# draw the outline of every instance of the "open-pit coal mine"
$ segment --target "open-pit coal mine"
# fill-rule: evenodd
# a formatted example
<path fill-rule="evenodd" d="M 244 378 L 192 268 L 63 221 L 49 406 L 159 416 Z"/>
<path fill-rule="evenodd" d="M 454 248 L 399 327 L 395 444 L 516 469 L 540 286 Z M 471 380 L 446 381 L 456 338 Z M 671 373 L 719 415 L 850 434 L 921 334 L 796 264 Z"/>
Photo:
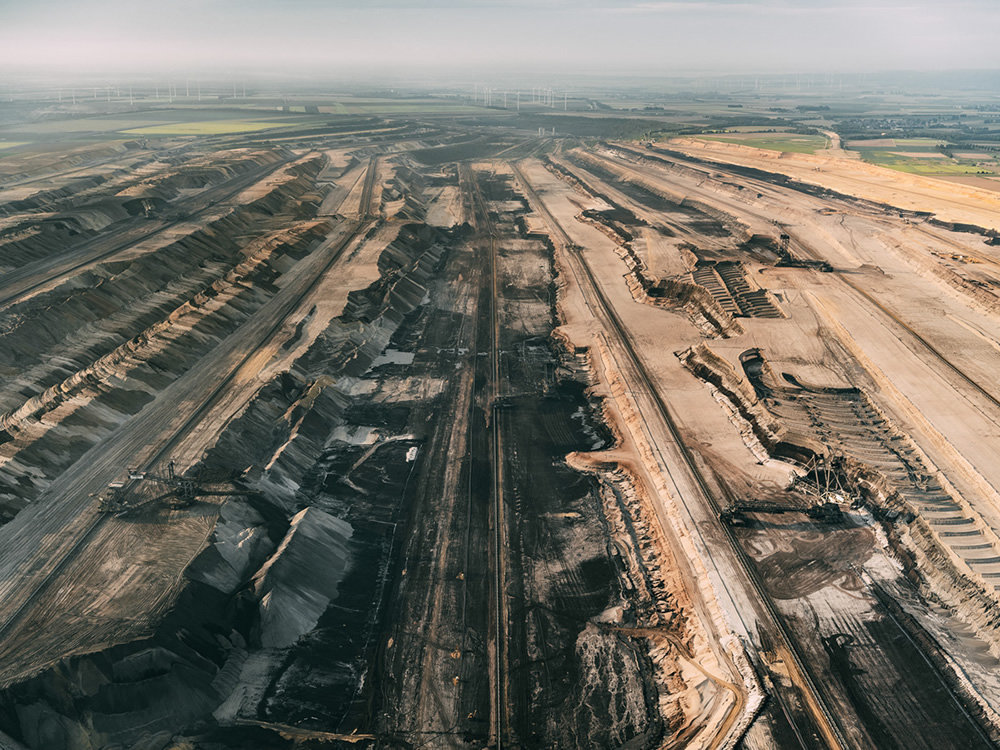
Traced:
<path fill-rule="evenodd" d="M 1000 741 L 1000 395 L 1000 253 L 993 238 L 997 193 L 887 170 L 864 188 L 868 165 L 833 150 L 785 154 L 694 137 L 637 142 L 596 117 L 554 117 L 489 108 L 426 97 L 386 114 L 331 111 L 321 98 L 244 100 L 242 110 L 161 100 L 95 101 L 85 113 L 24 101 L 0 119 L 0 173 L 0 748 L 7 750 L 235 750 L 247 748 L 992 748 Z"/>

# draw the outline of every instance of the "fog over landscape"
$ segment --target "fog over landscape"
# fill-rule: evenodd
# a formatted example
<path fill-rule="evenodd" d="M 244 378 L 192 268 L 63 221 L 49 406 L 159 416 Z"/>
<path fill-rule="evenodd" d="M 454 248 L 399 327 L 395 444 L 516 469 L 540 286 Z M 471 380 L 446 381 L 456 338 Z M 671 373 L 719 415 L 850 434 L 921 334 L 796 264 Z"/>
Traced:
<path fill-rule="evenodd" d="M 0 64 L 17 68 L 80 68 L 183 69 L 211 66 L 265 71 L 279 66 L 304 75 L 301 65 L 318 66 L 318 72 L 345 75 L 457 65 L 524 67 L 543 65 L 553 72 L 663 74 L 719 72 L 838 72 L 991 68 L 997 66 L 996 30 L 1000 21 L 1000 6 L 992 0 L 960 0 L 946 3 L 929 0 L 726 0 L 622 2 L 603 0 L 477 1 L 359 0 L 292 0 L 282 3 L 234 0 L 155 2 L 42 0 L 27 2 L 4 0 L 0 5 Z"/>

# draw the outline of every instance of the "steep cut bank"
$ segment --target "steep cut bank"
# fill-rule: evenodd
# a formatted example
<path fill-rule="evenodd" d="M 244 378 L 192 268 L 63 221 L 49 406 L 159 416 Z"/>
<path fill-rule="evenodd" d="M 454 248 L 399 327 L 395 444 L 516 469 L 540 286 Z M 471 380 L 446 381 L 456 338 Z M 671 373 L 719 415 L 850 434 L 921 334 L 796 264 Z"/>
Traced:
<path fill-rule="evenodd" d="M 585 180 L 562 165 L 550 160 L 545 164 L 555 175 L 575 188 L 609 205 L 609 209 L 599 210 L 587 209 L 576 218 L 598 229 L 614 241 L 627 268 L 626 278 L 633 297 L 644 304 L 682 309 L 703 334 L 711 338 L 725 338 L 742 335 L 743 329 L 731 311 L 726 310 L 704 286 L 693 281 L 688 274 L 660 277 L 651 274 L 646 264 L 634 247 L 634 232 L 647 225 L 645 221 L 591 186 Z M 693 268 L 698 256 L 697 248 L 688 244 L 682 251 L 689 260 L 689 267 Z M 663 195 L 655 194 L 655 202 L 666 201 Z M 602 171 L 602 167 L 588 163 L 589 167 Z M 658 232 L 670 232 L 664 227 L 657 227 Z"/>
<path fill-rule="evenodd" d="M 835 487 L 839 485 L 871 515 L 894 567 L 865 570 L 865 579 L 895 623 L 916 643 L 966 711 L 994 737 L 997 733 L 997 714 L 983 690 L 983 675 L 978 673 L 997 661 L 987 654 L 976 655 L 977 648 L 997 653 L 1000 620 L 995 599 L 981 587 L 974 565 L 992 548 L 992 531 L 980 526 L 963 498 L 912 441 L 862 389 L 811 386 L 800 382 L 791 372 L 776 376 L 759 350 L 748 350 L 741 357 L 745 378 L 704 344 L 680 355 L 683 362 L 694 374 L 717 390 L 752 451 L 764 451 L 763 457 L 785 458 L 805 467 L 824 465 Z M 820 482 L 820 469 L 812 469 L 816 476 L 806 475 L 805 484 Z M 973 556 L 967 561 L 959 557 L 963 551 Z M 752 513 L 753 502 L 744 506 Z"/>
<path fill-rule="evenodd" d="M 311 205 L 302 203 L 322 162 L 311 158 L 290 169 L 287 177 L 248 206 L 237 209 L 208 228 L 126 262 L 106 262 L 77 275 L 51 290 L 4 310 L 0 318 L 3 353 L 0 357 L 0 464 L 5 468 L 0 486 L 0 518 L 10 520 L 82 454 L 147 404 L 160 391 L 235 331 L 276 294 L 282 276 L 313 251 L 332 229 L 328 222 L 311 219 Z"/>
<path fill-rule="evenodd" d="M 205 208 L 218 198 L 203 197 L 210 187 L 224 186 L 242 176 L 260 174 L 293 157 L 291 153 L 277 149 L 265 151 L 225 153 L 208 157 L 197 157 L 175 169 L 165 163 L 154 163 L 146 168 L 159 167 L 148 177 L 145 170 L 127 171 L 120 177 L 96 175 L 60 188 L 1 204 L 0 211 L 9 215 L 0 226 L 0 272 L 6 272 L 55 256 L 64 254 L 110 233 L 142 232 L 152 220 L 176 221 Z M 226 194 L 220 189 L 215 192 L 220 196 Z"/>
<path fill-rule="evenodd" d="M 360 580 L 367 576 L 366 559 L 379 559 L 382 535 L 361 527 L 310 502 L 312 496 L 298 492 L 299 485 L 322 480 L 327 465 L 326 450 L 343 436 L 354 446 L 344 415 L 365 391 L 356 385 L 385 349 L 402 320 L 420 305 L 443 252 L 442 236 L 414 229 L 424 240 L 397 243 L 383 253 L 382 271 L 395 279 L 390 292 L 369 308 L 369 321 L 334 320 L 290 369 L 264 387 L 240 419 L 232 422 L 204 464 L 229 474 L 252 465 L 243 488 L 248 500 L 230 499 L 222 506 L 216 527 L 204 550 L 185 570 L 187 582 L 165 618 L 149 627 L 148 637 L 64 660 L 24 682 L 7 686 L 2 695 L 0 723 L 8 734 L 32 748 L 72 749 L 144 742 L 155 748 L 183 738 L 187 727 L 198 744 L 215 735 L 229 747 L 287 746 L 280 734 L 265 727 L 272 722 L 298 722 L 294 711 L 280 705 L 284 691 L 306 685 L 296 665 L 315 658 L 315 643 L 342 631 L 344 622 L 330 630 L 323 620 L 333 612 L 357 612 L 354 626 L 363 629 L 379 600 Z M 343 682 L 341 703 L 348 706 L 358 686 L 358 658 L 345 652 L 329 664 Z M 399 443 L 403 452 L 378 451 L 405 466 L 410 444 Z M 131 522 L 146 524 L 162 513 L 154 507 Z M 185 513 L 211 512 L 211 506 L 196 506 Z M 401 486 L 388 483 L 398 505 Z M 368 648 L 347 638 L 344 648 Z M 323 729 L 338 723 L 324 715 Z"/>

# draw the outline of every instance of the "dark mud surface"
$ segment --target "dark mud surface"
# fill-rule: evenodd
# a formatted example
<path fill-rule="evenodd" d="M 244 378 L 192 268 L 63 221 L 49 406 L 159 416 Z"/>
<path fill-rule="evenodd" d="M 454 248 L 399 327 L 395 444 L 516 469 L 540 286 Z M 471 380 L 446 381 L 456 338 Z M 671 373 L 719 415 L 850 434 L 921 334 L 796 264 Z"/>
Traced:
<path fill-rule="evenodd" d="M 616 746 L 656 727 L 656 695 L 645 656 L 633 644 L 592 624 L 603 612 L 622 603 L 619 570 L 610 549 L 595 480 L 571 470 L 563 460 L 570 451 L 598 449 L 611 441 L 585 395 L 583 383 L 566 375 L 577 364 L 555 349 L 549 335 L 556 324 L 551 248 L 542 238 L 528 237 L 517 229 L 525 205 L 505 177 L 478 175 L 498 235 L 497 250 L 500 327 L 500 404 L 490 405 L 488 248 L 475 240 L 454 248 L 440 284 L 450 285 L 462 277 L 477 293 L 466 301 L 441 287 L 417 324 L 399 329 L 398 347 L 415 353 L 412 365 L 390 365 L 402 375 L 446 382 L 441 396 L 412 415 L 404 430 L 422 429 L 425 437 L 411 482 L 413 496 L 406 525 L 397 527 L 402 552 L 386 583 L 389 597 L 377 654 L 364 684 L 374 724 L 370 724 L 385 746 L 478 747 L 490 739 L 492 604 L 495 571 L 491 557 L 492 491 L 491 422 L 498 419 L 503 455 L 503 493 L 507 540 L 504 557 L 507 628 L 504 650 L 509 687 L 504 723 L 505 743 L 537 748 Z M 355 407 L 345 412 L 353 417 L 363 412 Z"/>
<path fill-rule="evenodd" d="M 837 719 L 849 740 L 863 748 L 932 748 L 955 747 L 988 748 L 993 745 L 957 699 L 945 675 L 927 658 L 910 629 L 893 616 L 860 576 L 863 567 L 879 549 L 872 529 L 855 523 L 849 516 L 840 524 L 822 524 L 809 521 L 803 514 L 756 514 L 736 533 L 753 559 L 768 593 L 774 598 L 801 650 L 808 655 L 816 678 L 829 703 L 837 709 Z"/>
<path fill-rule="evenodd" d="M 358 468 L 351 468 L 365 451 L 358 449 L 332 449 L 324 459 L 328 472 L 322 486 L 311 497 L 313 505 L 349 522 L 354 530 L 348 548 L 352 563 L 349 572 L 339 586 L 337 599 L 325 612 L 314 630 L 295 644 L 287 654 L 257 715 L 263 720 L 343 733 L 365 726 L 374 699 L 362 680 L 375 653 L 377 628 L 383 612 L 389 569 L 398 553 L 397 524 L 404 520 L 410 480 L 416 462 L 407 460 L 407 453 L 416 443 L 399 440 L 379 449 Z M 349 476 L 353 487 L 346 485 L 341 479 Z"/>
<path fill-rule="evenodd" d="M 625 598 L 617 558 L 613 555 L 596 481 L 569 468 L 563 460 L 568 452 L 595 450 L 610 444 L 612 439 L 593 413 L 582 382 L 557 376 L 573 358 L 555 349 L 550 334 L 556 324 L 551 247 L 518 231 L 521 241 L 501 242 L 497 263 L 500 289 L 502 409 L 495 411 L 503 446 L 505 507 L 508 520 L 511 736 L 524 747 L 596 747 L 621 745 L 656 726 L 655 694 L 646 655 L 621 638 L 601 631 L 592 624 L 609 608 L 621 606 Z M 484 194 L 497 206 L 509 207 L 498 215 L 498 225 L 504 232 L 525 224 L 516 220 L 522 211 L 510 208 L 522 202 L 504 179 L 483 180 Z"/>
<path fill-rule="evenodd" d="M 383 157 L 385 197 L 406 198 L 396 237 L 378 259 L 379 280 L 350 294 L 346 310 L 290 369 L 266 384 L 203 459 L 202 469 L 236 477 L 244 499 L 228 501 L 205 551 L 194 560 L 175 606 L 144 638 L 66 661 L 0 694 L 0 727 L 35 748 L 113 747 L 226 749 L 348 746 L 320 733 L 362 734 L 358 747 L 485 747 L 492 741 L 495 676 L 503 676 L 502 744 L 527 748 L 656 747 L 672 729 L 664 706 L 682 678 L 651 658 L 649 641 L 620 633 L 635 625 L 677 626 L 669 592 L 654 588 L 631 516 L 610 532 L 615 500 L 626 510 L 624 473 L 583 474 L 568 468 L 566 454 L 601 450 L 613 441 L 588 393 L 586 360 L 563 350 L 551 335 L 558 324 L 553 247 L 545 236 L 528 234 L 527 205 L 505 167 L 463 166 L 431 175 Z M 10 351 L 0 357 L 0 408 L 11 411 L 145 336 L 184 303 L 220 307 L 190 325 L 185 336 L 130 363 L 130 373 L 40 438 L 14 422 L 0 444 L 25 465 L 0 479 L 0 515 L 11 518 L 49 481 L 33 465 L 62 468 L 132 415 L 272 297 L 288 267 L 315 247 L 330 225 L 287 239 L 257 265 L 241 271 L 246 243 L 265 229 L 315 216 L 317 162 L 290 189 L 130 263 L 109 262 L 10 310 L 0 336 Z M 857 747 L 989 747 L 909 633 L 867 588 L 860 570 L 879 549 L 873 529 L 859 523 L 817 524 L 800 515 L 748 515 L 738 534 L 845 725 Z M 578 167 L 606 180 L 662 220 L 659 232 L 707 237 L 708 254 L 751 253 L 706 206 L 670 200 L 580 158 Z M 494 153 L 508 142 L 486 135 L 429 141 L 419 155 L 428 164 Z M 432 191 L 459 186 L 469 223 L 446 231 L 423 224 Z M 303 607 L 278 624 L 294 637 L 276 642 L 263 581 L 300 592 Z M 627 246 L 646 220 L 615 204 L 587 215 Z M 45 227 L 45 242 L 84 243 L 102 230 L 92 212 Z M 153 194 L 146 203 L 104 207 L 111 228 L 170 208 Z M 803 421 L 839 394 L 809 393 L 776 417 Z M 736 297 L 743 268 L 719 266 L 720 282 Z M 37 208 L 71 206 L 72 193 L 37 196 Z M 767 708 L 780 742 L 795 742 L 773 703 Z M 223 302 L 217 299 L 230 274 L 243 287 Z M 492 368 L 494 334 L 499 365 L 497 383 Z M 876 424 L 880 446 L 893 437 Z M 207 502 L 187 512 L 215 513 Z M 477 210 L 473 184 L 486 204 Z M 34 368 L 19 379 L 14 366 Z M 283 737 L 285 724 L 302 734 Z"/>
<path fill-rule="evenodd" d="M 854 570 L 871 556 L 876 539 L 870 529 L 849 524 L 831 525 L 824 529 L 811 522 L 761 514 L 737 533 L 751 556 L 764 559 L 758 561 L 758 571 L 770 595 L 778 600 L 799 598 L 821 590 L 830 585 L 849 585 L 846 579 L 855 579 Z M 766 535 L 770 543 L 772 533 L 781 533 L 783 546 L 767 554 L 764 549 L 755 545 L 755 540 Z"/>
<path fill-rule="evenodd" d="M 589 622 L 622 600 L 617 566 L 609 551 L 607 535 L 594 481 L 569 469 L 561 461 L 568 451 L 593 448 L 594 425 L 581 418 L 588 406 L 576 384 L 563 384 L 552 394 L 539 399 L 527 397 L 515 399 L 503 414 L 502 430 L 507 437 L 507 493 L 516 516 L 510 547 L 521 554 L 513 557 L 512 568 L 520 569 L 523 583 L 521 601 L 512 605 L 512 633 L 524 633 L 510 640 L 525 647 L 512 655 L 512 693 L 533 696 L 516 722 L 517 734 L 525 747 L 566 747 L 615 746 L 646 730 L 648 722 L 642 677 L 647 668 L 644 655 L 633 651 L 626 642 L 591 631 L 594 643 L 585 645 Z"/>

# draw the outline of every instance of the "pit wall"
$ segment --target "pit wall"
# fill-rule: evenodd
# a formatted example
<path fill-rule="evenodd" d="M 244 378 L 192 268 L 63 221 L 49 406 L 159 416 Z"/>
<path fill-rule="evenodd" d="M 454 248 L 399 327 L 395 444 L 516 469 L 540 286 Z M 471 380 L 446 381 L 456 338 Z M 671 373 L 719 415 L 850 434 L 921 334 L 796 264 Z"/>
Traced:
<path fill-rule="evenodd" d="M 427 205 L 423 198 L 424 192 L 427 186 L 427 181 L 423 175 L 406 166 L 398 166 L 394 170 L 392 175 L 383 188 L 382 199 L 386 206 L 387 213 L 394 219 L 411 222 L 423 222 L 427 215 Z"/>
<path fill-rule="evenodd" d="M 733 216 L 715 207 L 682 195 L 675 194 L 668 191 L 650 181 L 632 174 L 628 174 L 619 166 L 602 160 L 586 151 L 575 151 L 575 155 L 597 168 L 610 172 L 620 179 L 640 185 L 646 191 L 676 205 L 683 205 L 694 208 L 699 212 L 718 221 L 738 243 L 749 241 L 753 235 L 749 227 Z M 636 157 L 616 147 L 607 146 L 608 154 L 631 161 Z M 685 174 L 696 176 L 700 179 L 704 179 L 705 175 L 680 168 L 675 170 Z"/>
<path fill-rule="evenodd" d="M 686 559 L 698 567 L 698 557 L 683 522 L 670 512 L 672 527 L 669 532 L 662 529 L 655 504 L 673 504 L 666 486 L 652 489 L 658 495 L 652 498 L 640 473 L 656 470 L 651 447 L 638 445 L 623 457 L 620 446 L 632 442 L 624 437 L 622 420 L 632 420 L 625 384 L 600 363 L 611 360 L 608 351 L 579 350 L 564 330 L 556 328 L 552 336 L 565 349 L 564 362 L 583 361 L 580 378 L 590 383 L 589 394 L 615 441 L 606 451 L 570 454 L 566 459 L 572 468 L 596 475 L 601 482 L 606 521 L 626 579 L 623 587 L 635 595 L 636 632 L 644 633 L 659 693 L 659 704 L 666 734 L 662 746 L 670 746 L 670 739 L 687 730 L 696 732 L 692 746 L 710 742 L 709 735 L 718 728 L 707 722 L 704 712 L 709 702 L 728 700 L 728 689 L 721 684 L 704 685 L 704 674 L 690 667 L 691 662 L 709 665 L 716 675 L 726 668 L 717 663 L 703 626 L 697 618 L 689 590 L 681 577 L 673 543 L 667 539 L 677 537 Z M 738 721 L 724 737 L 710 737 L 722 747 L 736 747 L 764 703 L 765 693 L 740 641 L 731 636 L 721 645 L 737 673 L 734 677 L 747 699 Z M 702 597 L 713 603 L 715 595 L 707 574 L 696 574 Z M 714 628 L 724 632 L 731 631 L 722 613 L 712 606 Z"/>
<path fill-rule="evenodd" d="M 155 393 L 269 299 L 281 274 L 315 247 L 330 229 L 326 221 L 305 219 L 284 230 L 258 236 L 275 209 L 280 210 L 279 220 L 302 211 L 300 201 L 320 160 L 312 160 L 299 165 L 257 202 L 257 212 L 243 206 L 206 228 L 128 262 L 107 261 L 49 291 L 15 305 L 4 313 L 0 369 L 16 373 L 0 379 L 0 462 L 4 469 L 0 484 L 0 519 L 8 521 L 36 497 L 64 468 L 152 399 Z"/>
<path fill-rule="evenodd" d="M 886 238 L 883 242 L 908 264 L 924 276 L 941 280 L 965 300 L 971 302 L 972 306 L 990 315 L 994 315 L 1000 312 L 1000 298 L 992 287 L 977 279 L 970 279 L 947 265 L 945 260 L 939 260 L 928 254 L 925 247 L 909 248 Z"/>
<path fill-rule="evenodd" d="M 205 459 L 206 466 L 254 465 L 250 478 L 255 492 L 281 508 L 298 510 L 295 497 L 305 475 L 322 453 L 330 432 L 343 421 L 342 415 L 351 397 L 350 389 L 388 345 L 392 335 L 405 316 L 422 304 L 427 293 L 427 283 L 443 262 L 445 249 L 442 236 L 426 225 L 406 225 L 378 257 L 380 277 L 367 288 L 350 293 L 343 315 L 334 321 L 290 370 L 264 387 L 240 417 L 232 423 Z M 245 435 L 259 436 L 248 445 Z"/>
<path fill-rule="evenodd" d="M 678 354 L 680 361 L 698 378 L 712 385 L 728 403 L 732 411 L 739 415 L 750 428 L 753 439 L 770 455 L 787 455 L 788 449 L 781 445 L 786 431 L 759 401 L 752 388 L 725 359 L 717 355 L 705 344 L 700 344 Z"/>
<path fill-rule="evenodd" d="M 1000 611 L 995 598 L 983 590 L 952 554 L 942 546 L 932 528 L 924 519 L 909 512 L 909 508 L 883 474 L 866 464 L 845 457 L 844 463 L 849 479 L 861 492 L 866 504 L 880 521 L 895 555 L 909 579 L 919 587 L 923 595 L 941 602 L 972 627 L 995 655 L 1000 655 Z M 788 448 L 788 435 L 753 394 L 753 390 L 728 362 L 711 352 L 705 344 L 680 354 L 685 364 L 697 377 L 718 389 L 734 412 L 753 426 L 753 432 L 773 458 L 792 459 L 801 462 L 823 447 L 814 441 L 800 441 Z M 920 459 L 927 462 L 921 451 L 905 434 L 898 431 L 892 422 L 867 395 L 863 394 L 873 410 L 880 414 L 892 431 L 903 439 Z M 963 499 L 938 471 L 934 475 L 947 493 L 966 505 Z"/>
<path fill-rule="evenodd" d="M 6 183 L 17 182 L 37 177 L 48 175 L 57 170 L 67 170 L 96 163 L 102 160 L 120 156 L 136 149 L 138 145 L 135 141 L 128 141 L 105 144 L 77 151 L 61 157 L 57 168 L 53 168 L 51 163 L 32 169 L 24 169 L 19 172 L 0 175 L 0 186 Z"/>
<path fill-rule="evenodd" d="M 349 401 L 349 383 L 364 372 L 384 350 L 400 321 L 424 301 L 428 279 L 441 264 L 444 251 L 440 235 L 414 224 L 381 254 L 379 269 L 396 280 L 387 292 L 381 291 L 384 279 L 374 283 L 380 308 L 368 323 L 333 321 L 288 371 L 275 377 L 228 427 L 202 464 L 208 471 L 254 463 L 244 482 L 248 500 L 231 498 L 222 507 L 217 525 L 204 550 L 184 572 L 188 582 L 164 619 L 150 629 L 148 638 L 61 660 L 28 680 L 0 691 L 0 729 L 34 750 L 90 750 L 118 743 L 129 748 L 139 741 L 166 743 L 186 726 L 213 722 L 212 715 L 243 688 L 241 675 L 249 660 L 281 666 L 261 657 L 309 631 L 332 596 L 348 562 L 318 577 L 307 573 L 316 549 L 343 548 L 351 527 L 317 509 L 303 506 L 298 489 L 319 460 Z"/>
<path fill-rule="evenodd" d="M 742 326 L 727 312 L 723 309 L 709 292 L 699 285 L 678 278 L 655 279 L 647 275 L 645 265 L 632 246 L 632 234 L 597 211 L 585 211 L 576 217 L 578 221 L 595 227 L 615 242 L 616 252 L 623 260 L 627 268 L 626 281 L 633 298 L 640 303 L 661 307 L 679 307 L 687 313 L 695 325 L 706 335 L 713 338 L 727 338 L 740 335 L 744 332 Z"/>
<path fill-rule="evenodd" d="M 204 167 L 185 168 L 154 183 L 139 183 L 112 195 L 100 195 L 84 204 L 78 186 L 69 186 L 6 204 L 2 211 L 28 214 L 0 232 L 0 267 L 9 270 L 65 250 L 97 236 L 98 232 L 114 224 L 147 212 L 166 209 L 182 189 L 205 188 L 292 156 L 281 150 L 270 152 L 255 152 L 252 157 L 239 156 L 231 161 Z M 293 177 L 313 178 L 319 171 L 313 164 L 319 162 L 318 158 L 293 167 L 290 173 Z M 106 177 L 92 177 L 84 184 L 92 187 L 92 191 L 99 194 Z"/>

